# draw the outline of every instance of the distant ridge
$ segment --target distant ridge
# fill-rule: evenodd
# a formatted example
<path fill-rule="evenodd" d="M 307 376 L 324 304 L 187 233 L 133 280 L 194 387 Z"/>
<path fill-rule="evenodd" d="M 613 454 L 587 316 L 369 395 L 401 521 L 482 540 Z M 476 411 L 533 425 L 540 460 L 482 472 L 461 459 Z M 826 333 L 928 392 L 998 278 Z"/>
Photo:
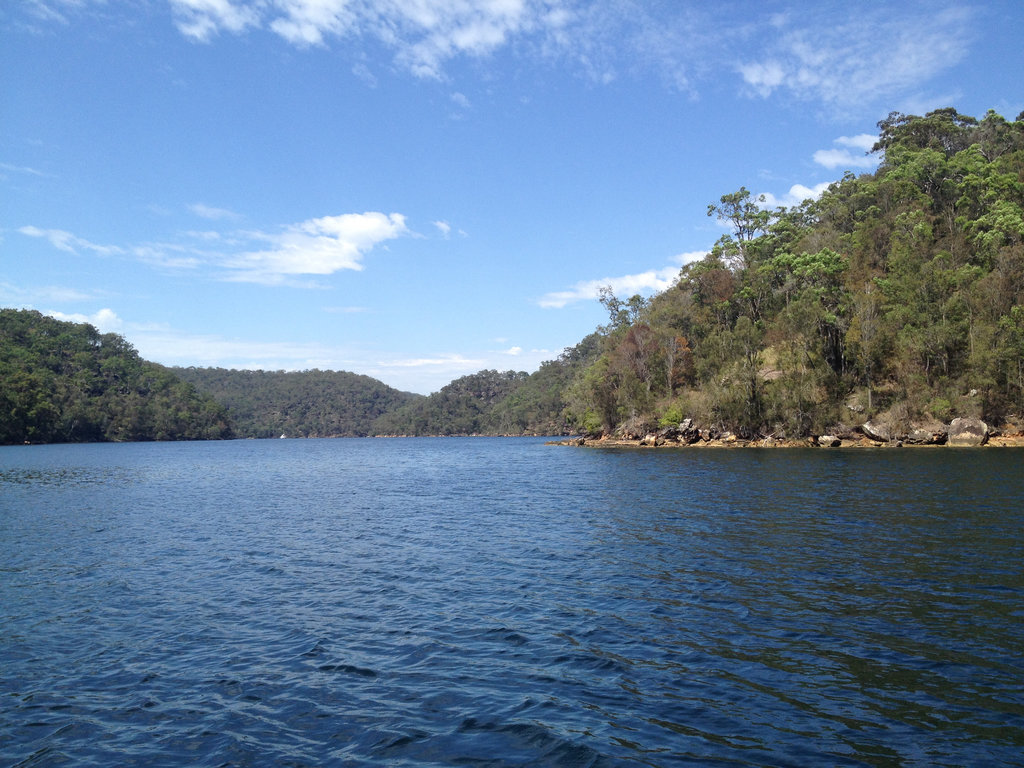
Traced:
<path fill-rule="evenodd" d="M 175 374 L 225 406 L 238 437 L 262 438 L 291 437 L 356 437 L 370 435 L 373 422 L 379 417 L 404 405 L 423 399 L 422 395 L 400 391 L 368 376 L 342 371 L 311 370 L 298 372 L 250 370 L 196 367 L 176 367 L 171 369 Z"/>

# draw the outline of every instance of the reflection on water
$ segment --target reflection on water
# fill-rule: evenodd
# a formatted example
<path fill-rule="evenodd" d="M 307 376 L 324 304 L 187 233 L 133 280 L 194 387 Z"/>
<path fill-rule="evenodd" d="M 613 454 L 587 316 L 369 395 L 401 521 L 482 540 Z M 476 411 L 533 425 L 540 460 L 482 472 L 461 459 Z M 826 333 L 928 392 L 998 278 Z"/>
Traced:
<path fill-rule="evenodd" d="M 0 760 L 11 765 L 695 765 L 1019 765 L 1024 743 L 1024 576 L 1022 570 L 1022 451 L 601 451 L 552 447 L 532 439 L 414 439 L 21 447 L 0 449 L 0 696 Z"/>

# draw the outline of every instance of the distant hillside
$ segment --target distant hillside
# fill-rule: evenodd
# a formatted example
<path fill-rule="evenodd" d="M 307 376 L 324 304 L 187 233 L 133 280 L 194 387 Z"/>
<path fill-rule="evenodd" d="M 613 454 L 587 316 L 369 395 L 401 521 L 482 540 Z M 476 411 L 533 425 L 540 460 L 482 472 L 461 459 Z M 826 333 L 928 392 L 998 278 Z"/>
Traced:
<path fill-rule="evenodd" d="M 226 406 L 237 436 L 259 438 L 278 437 L 282 434 L 292 437 L 350 437 L 371 435 L 371 424 L 383 414 L 424 398 L 420 395 L 398 391 L 373 378 L 348 372 L 315 370 L 299 372 L 234 370 L 221 368 L 189 368 L 172 368 L 176 375 Z"/>
<path fill-rule="evenodd" d="M 543 363 L 538 371 L 530 375 L 523 372 L 487 370 L 459 378 L 428 397 L 413 402 L 378 419 L 372 427 L 374 433 L 384 435 L 517 435 L 532 434 L 551 435 L 566 434 L 569 427 L 565 414 L 565 390 L 576 375 L 599 355 L 599 336 L 592 334 L 554 360 Z"/>
<path fill-rule="evenodd" d="M 92 325 L 60 321 L 35 311 L 0 309 L 0 444 L 71 442 L 218 439 L 232 436 L 225 410 L 210 397 L 199 395 L 196 390 L 162 366 L 142 360 L 130 344 L 117 334 L 102 334 Z"/>

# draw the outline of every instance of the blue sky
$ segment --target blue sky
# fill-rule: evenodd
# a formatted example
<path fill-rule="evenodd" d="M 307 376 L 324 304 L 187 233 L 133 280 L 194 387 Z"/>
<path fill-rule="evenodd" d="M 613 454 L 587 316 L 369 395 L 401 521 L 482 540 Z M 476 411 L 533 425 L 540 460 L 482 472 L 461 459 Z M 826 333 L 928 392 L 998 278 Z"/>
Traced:
<path fill-rule="evenodd" d="M 19 0 L 0 9 L 0 306 L 32 308 L 123 334 L 146 358 L 167 364 L 298 370 L 316 368 L 362 372 L 401 389 L 429 394 L 458 376 L 489 368 L 533 371 L 606 320 L 596 290 L 608 284 L 622 297 L 665 289 L 685 262 L 701 256 L 724 231 L 706 213 L 708 204 L 743 185 L 778 205 L 794 204 L 850 171 L 871 171 L 876 122 L 893 110 L 916 114 L 947 105 L 980 118 L 990 107 L 1012 120 L 1024 107 L 1024 5 L 1010 2 L 697 2 L 647 0 Z"/>

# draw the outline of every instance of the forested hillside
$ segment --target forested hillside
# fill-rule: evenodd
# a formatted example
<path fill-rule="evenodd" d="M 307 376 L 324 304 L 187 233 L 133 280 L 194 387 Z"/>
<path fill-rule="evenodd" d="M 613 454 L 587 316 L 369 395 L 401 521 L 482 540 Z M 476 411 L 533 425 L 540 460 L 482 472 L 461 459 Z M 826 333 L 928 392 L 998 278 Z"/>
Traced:
<path fill-rule="evenodd" d="M 60 321 L 34 311 L 4 309 L 0 311 L 0 443 L 212 439 L 232 436 L 224 408 L 172 374 L 167 368 L 142 360 L 134 349 L 119 334 L 101 334 L 91 325 Z"/>
<path fill-rule="evenodd" d="M 292 437 L 345 437 L 370 435 L 372 423 L 380 416 L 405 404 L 423 399 L 422 396 L 396 390 L 371 377 L 342 371 L 313 370 L 298 372 L 234 370 L 219 368 L 172 368 L 177 375 L 226 406 L 237 436 L 261 438 L 285 436 Z"/>
<path fill-rule="evenodd" d="M 373 426 L 373 433 L 383 435 L 521 435 L 525 434 L 552 435 L 566 434 L 570 428 L 565 412 L 565 391 L 574 377 L 595 359 L 599 351 L 599 337 L 593 333 L 574 347 L 567 349 L 556 360 L 544 362 L 532 376 L 522 372 L 487 370 L 457 379 L 436 393 L 383 416 Z"/>
<path fill-rule="evenodd" d="M 879 123 L 880 166 L 874 174 L 844 176 L 819 198 L 793 208 L 768 210 L 743 187 L 709 206 L 708 213 L 730 227 L 705 259 L 684 268 L 676 286 L 649 300 L 602 295 L 610 322 L 601 331 L 601 354 L 566 391 L 568 418 L 579 431 L 638 433 L 688 417 L 702 425 L 748 436 L 798 436 L 839 431 L 873 418 L 899 429 L 970 415 L 996 424 L 1024 411 L 1024 114 L 1012 123 L 991 111 L 980 120 L 944 108 L 920 117 L 893 113 Z"/>
<path fill-rule="evenodd" d="M 601 293 L 609 323 L 533 373 L 485 371 L 458 379 L 429 397 L 399 392 L 371 378 L 343 372 L 313 371 L 295 373 L 193 368 L 168 369 L 143 361 L 121 337 L 30 312 L 3 310 L 0 317 L 0 442 L 226 437 L 230 418 L 239 437 L 294 436 L 613 433 L 636 436 L 689 419 L 698 427 L 752 437 L 840 434 L 870 419 L 897 434 L 915 426 L 936 427 L 956 417 L 978 417 L 997 426 L 1024 414 L 1024 114 L 1011 123 L 992 111 L 979 120 L 947 107 L 921 117 L 893 113 L 879 123 L 878 171 L 858 176 L 847 174 L 818 199 L 790 208 L 769 209 L 744 188 L 723 196 L 706 211 L 729 228 L 703 260 L 684 267 L 675 286 L 650 299 Z"/>

